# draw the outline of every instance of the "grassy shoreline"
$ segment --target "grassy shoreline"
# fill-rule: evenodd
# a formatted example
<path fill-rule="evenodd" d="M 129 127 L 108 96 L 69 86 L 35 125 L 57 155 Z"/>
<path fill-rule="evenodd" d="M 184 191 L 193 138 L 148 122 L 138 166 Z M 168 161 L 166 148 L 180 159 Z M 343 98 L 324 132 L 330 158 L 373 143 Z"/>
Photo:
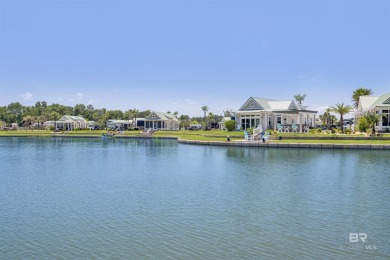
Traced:
<path fill-rule="evenodd" d="M 318 134 L 314 135 L 308 134 L 284 134 L 286 135 L 281 134 L 283 140 L 271 140 L 272 143 L 296 143 L 329 144 L 390 144 L 390 140 L 382 140 L 366 138 L 361 135 L 322 135 Z M 227 140 L 227 136 L 229 136 L 231 141 L 244 141 L 244 136 L 243 132 L 230 132 L 218 130 L 210 131 L 195 131 L 181 130 L 179 131 L 156 131 L 151 138 L 159 138 L 170 137 L 179 138 L 183 140 L 208 141 L 221 141 L 223 142 Z M 18 130 L 14 131 L 0 131 L 0 137 L 12 136 L 13 137 L 24 136 L 61 137 L 84 137 L 98 137 L 106 133 L 106 130 L 98 130 L 90 131 L 86 130 L 72 131 L 65 134 L 61 133 L 52 133 L 51 131 L 43 130 Z M 117 136 L 118 137 L 141 137 L 140 131 L 126 131 L 125 133 Z M 359 137 L 359 139 L 351 140 L 343 140 L 342 138 L 349 137 Z M 390 137 L 389 133 L 384 136 Z M 324 139 L 314 139 L 319 137 Z M 297 139 L 299 138 L 306 138 L 304 139 Z"/>

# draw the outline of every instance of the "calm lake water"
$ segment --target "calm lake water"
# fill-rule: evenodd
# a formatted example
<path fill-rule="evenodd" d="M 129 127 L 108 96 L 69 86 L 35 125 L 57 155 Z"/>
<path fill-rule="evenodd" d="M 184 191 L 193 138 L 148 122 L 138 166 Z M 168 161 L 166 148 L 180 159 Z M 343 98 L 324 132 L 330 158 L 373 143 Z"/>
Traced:
<path fill-rule="evenodd" d="M 171 140 L 118 140 L 47 138 L 0 138 L 0 259 L 27 258 L 31 259 L 58 258 L 70 259 L 117 258 L 135 259 L 144 258 L 164 259 L 169 258 L 192 259 L 362 259 L 390 259 L 390 151 L 278 149 L 197 146 L 181 144 Z M 366 242 L 350 242 L 350 233 L 363 233 L 367 235 Z"/>

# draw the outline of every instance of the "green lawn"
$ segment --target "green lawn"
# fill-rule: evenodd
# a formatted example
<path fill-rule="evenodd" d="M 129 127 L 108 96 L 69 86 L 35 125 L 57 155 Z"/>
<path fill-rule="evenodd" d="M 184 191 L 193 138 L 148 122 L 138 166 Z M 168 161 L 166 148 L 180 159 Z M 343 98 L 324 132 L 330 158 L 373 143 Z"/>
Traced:
<path fill-rule="evenodd" d="M 322 134 L 304 133 L 278 133 L 277 136 L 294 137 L 326 137 L 330 138 L 345 137 L 364 137 L 364 134 L 326 134 Z"/>
<path fill-rule="evenodd" d="M 231 132 L 219 130 L 203 131 L 192 131 L 188 130 L 172 131 L 167 131 L 161 130 L 153 133 L 153 137 L 178 137 L 185 140 L 214 141 L 226 141 L 228 135 L 232 141 L 244 140 L 244 132 Z M 348 140 L 330 139 L 326 140 L 294 139 L 284 139 L 280 140 L 273 140 L 270 142 L 287 143 L 318 143 L 341 144 L 390 144 L 390 140 Z M 19 135 L 44 136 L 52 136 L 52 131 L 42 130 L 17 130 L 15 131 L 0 131 L 0 136 L 8 136 L 6 135 L 15 136 Z M 108 132 L 105 130 L 79 130 L 77 131 L 71 131 L 66 134 L 60 133 L 56 135 L 77 136 L 99 136 Z M 293 133 L 282 133 L 281 136 L 290 137 L 331 137 L 329 138 L 344 136 L 350 136 L 348 135 L 336 135 Z M 125 131 L 124 136 L 140 136 L 140 131 Z M 390 134 L 384 134 L 384 136 L 390 136 Z"/>

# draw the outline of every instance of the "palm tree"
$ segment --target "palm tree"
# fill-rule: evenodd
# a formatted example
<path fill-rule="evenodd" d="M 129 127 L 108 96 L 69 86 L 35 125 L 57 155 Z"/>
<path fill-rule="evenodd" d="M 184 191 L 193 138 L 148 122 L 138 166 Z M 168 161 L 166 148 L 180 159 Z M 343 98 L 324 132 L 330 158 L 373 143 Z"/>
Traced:
<path fill-rule="evenodd" d="M 29 129 L 30 127 L 34 122 L 35 121 L 34 117 L 30 116 L 26 116 L 24 117 L 23 118 L 24 126 L 28 127 Z"/>
<path fill-rule="evenodd" d="M 327 116 L 326 117 L 327 121 L 326 119 L 327 123 L 326 121 L 327 129 L 331 128 L 330 127 L 330 123 L 331 117 L 330 119 L 331 114 L 330 116 L 330 110 L 332 109 L 328 108 L 327 108 L 325 113 L 326 113 Z"/>
<path fill-rule="evenodd" d="M 365 117 L 370 128 L 372 128 L 372 133 L 375 134 L 375 128 L 376 124 L 380 121 L 381 115 L 381 114 L 370 113 L 364 116 Z"/>
<path fill-rule="evenodd" d="M 174 114 L 175 118 L 176 116 L 176 119 L 179 113 L 178 111 L 175 111 Z"/>
<path fill-rule="evenodd" d="M 133 108 L 132 113 L 134 119 L 135 125 L 137 121 L 136 121 L 138 113 L 139 113 L 139 110 L 135 109 L 134 110 Z"/>
<path fill-rule="evenodd" d="M 371 89 L 359 88 L 354 91 L 353 90 L 352 100 L 354 104 L 354 108 L 357 109 L 358 107 L 360 96 L 371 95 L 374 93 Z"/>
<path fill-rule="evenodd" d="M 343 103 L 339 104 L 339 103 L 334 106 L 335 107 L 330 107 L 330 111 L 333 112 L 340 114 L 340 128 L 342 131 L 342 133 L 344 133 L 343 122 L 343 116 L 348 113 L 352 111 L 353 109 L 353 107 L 348 105 L 344 105 Z"/>
<path fill-rule="evenodd" d="M 204 118 L 206 118 L 206 112 L 208 111 L 208 107 L 206 106 L 202 106 L 201 110 L 202 109 L 204 113 Z"/>
<path fill-rule="evenodd" d="M 297 101 L 299 105 L 301 105 L 303 100 L 305 99 L 306 95 L 307 94 L 300 95 L 299 93 L 298 95 L 294 95 L 295 100 Z"/>
<path fill-rule="evenodd" d="M 223 110 L 224 117 L 231 117 L 232 115 L 232 111 L 234 110 L 230 109 L 225 109 L 227 110 Z"/>

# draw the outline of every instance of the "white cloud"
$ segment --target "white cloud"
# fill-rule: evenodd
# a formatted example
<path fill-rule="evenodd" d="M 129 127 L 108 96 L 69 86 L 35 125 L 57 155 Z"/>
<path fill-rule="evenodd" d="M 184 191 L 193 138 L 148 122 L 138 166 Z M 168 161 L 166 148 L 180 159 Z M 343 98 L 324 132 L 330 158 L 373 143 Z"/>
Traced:
<path fill-rule="evenodd" d="M 30 92 L 26 92 L 22 94 L 21 95 L 22 99 L 25 101 L 31 101 L 33 96 Z"/>
<path fill-rule="evenodd" d="M 83 97 L 83 93 L 78 92 L 76 95 L 79 100 L 81 100 Z"/>

